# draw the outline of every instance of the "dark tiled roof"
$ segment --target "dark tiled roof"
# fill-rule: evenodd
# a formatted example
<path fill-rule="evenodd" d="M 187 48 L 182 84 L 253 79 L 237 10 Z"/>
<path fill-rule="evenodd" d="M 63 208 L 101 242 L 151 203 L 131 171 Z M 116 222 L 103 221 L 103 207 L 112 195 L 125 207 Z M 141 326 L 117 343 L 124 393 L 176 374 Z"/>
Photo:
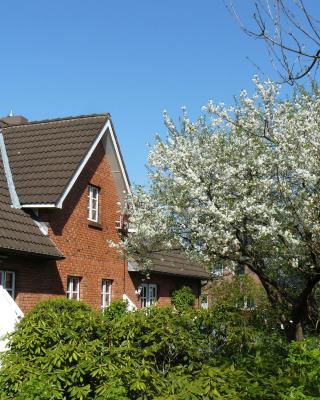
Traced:
<path fill-rule="evenodd" d="M 151 271 L 163 274 L 181 276 L 199 279 L 206 280 L 211 279 L 211 275 L 206 271 L 200 265 L 190 262 L 182 252 L 176 251 L 172 251 L 167 253 L 163 252 L 156 252 L 149 256 L 152 262 L 152 266 L 150 267 L 150 271 Z"/>
<path fill-rule="evenodd" d="M 15 185 L 21 204 L 36 203 L 56 203 L 84 158 L 95 138 L 101 131 L 109 116 L 108 114 L 92 115 L 31 122 L 23 125 L 11 126 L 3 126 L 2 129 Z"/>
<path fill-rule="evenodd" d="M 9 252 L 27 253 L 50 258 L 63 258 L 63 256 L 54 244 L 49 238 L 42 234 L 40 230 L 29 215 L 20 209 L 15 209 L 11 207 L 11 201 L 8 189 L 1 156 L 0 154 L 0 251 Z"/>

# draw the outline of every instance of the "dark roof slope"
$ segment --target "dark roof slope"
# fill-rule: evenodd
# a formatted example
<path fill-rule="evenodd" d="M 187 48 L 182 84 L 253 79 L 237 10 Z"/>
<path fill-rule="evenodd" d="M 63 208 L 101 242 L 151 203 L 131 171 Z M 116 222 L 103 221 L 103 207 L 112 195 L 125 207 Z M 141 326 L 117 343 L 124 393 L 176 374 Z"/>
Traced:
<path fill-rule="evenodd" d="M 21 204 L 36 203 L 56 203 L 87 153 L 91 145 L 109 118 L 109 114 L 93 114 L 95 115 L 82 116 L 32 122 L 22 125 L 3 126 L 2 129 L 15 185 Z"/>
<path fill-rule="evenodd" d="M 15 209 L 11 207 L 11 200 L 7 186 L 7 182 L 4 171 L 1 155 L 0 156 L 0 251 L 9 252 L 21 252 L 41 256 L 48 258 L 63 258 L 62 254 L 48 237 L 42 234 L 40 230 L 30 216 L 20 209 Z"/>
<path fill-rule="evenodd" d="M 182 252 L 178 251 L 172 251 L 170 252 L 156 252 L 151 254 L 150 257 L 152 264 L 150 268 L 150 271 L 168 275 L 182 276 L 186 277 L 199 279 L 206 280 L 211 279 L 211 275 L 206 271 L 200 265 L 190 262 Z"/>

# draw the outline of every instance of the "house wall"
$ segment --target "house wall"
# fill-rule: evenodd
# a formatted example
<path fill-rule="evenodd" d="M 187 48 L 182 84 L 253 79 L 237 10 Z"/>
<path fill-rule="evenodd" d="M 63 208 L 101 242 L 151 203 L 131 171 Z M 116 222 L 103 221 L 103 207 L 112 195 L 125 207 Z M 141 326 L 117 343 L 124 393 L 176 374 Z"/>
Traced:
<path fill-rule="evenodd" d="M 16 271 L 16 301 L 24 313 L 33 307 L 38 301 L 52 297 L 66 296 L 68 276 L 80 277 L 80 299 L 98 309 L 101 307 L 101 285 L 104 278 L 112 281 L 112 300 L 121 298 L 124 293 L 140 308 L 140 300 L 135 291 L 143 279 L 142 274 L 129 274 L 126 263 L 115 249 L 109 246 L 110 241 L 119 242 L 118 232 L 115 227 L 115 222 L 119 217 L 119 199 L 112 172 L 104 151 L 104 145 L 100 143 L 87 163 L 74 186 L 69 193 L 64 202 L 62 209 L 39 209 L 39 215 L 42 220 L 48 223 L 50 237 L 64 255 L 66 259 L 59 261 L 46 261 L 34 259 L 11 257 L 6 261 L 6 269 Z M 159 305 L 170 305 L 170 296 L 173 289 L 186 285 L 192 287 L 196 296 L 199 294 L 198 281 L 193 279 L 185 279 L 167 275 L 152 274 L 149 282 L 158 284 Z M 88 184 L 100 187 L 99 200 L 99 224 L 93 223 L 87 220 L 88 194 Z"/>
<path fill-rule="evenodd" d="M 38 301 L 52 297 L 55 297 L 64 294 L 63 288 L 60 276 L 58 272 L 57 266 L 55 261 L 44 261 L 38 258 L 24 257 L 2 255 L 0 262 L 0 270 L 11 271 L 15 273 L 15 301 L 24 313 L 35 305 Z"/>
<path fill-rule="evenodd" d="M 112 299 L 121 298 L 125 290 L 124 284 L 127 273 L 127 267 L 125 262 L 114 248 L 109 247 L 109 241 L 119 241 L 119 237 L 115 227 L 115 222 L 119 217 L 119 199 L 109 163 L 105 156 L 103 144 L 101 142 L 84 168 L 77 181 L 65 200 L 62 209 L 53 209 L 41 213 L 41 217 L 49 223 L 49 237 L 53 240 L 64 255 L 65 259 L 57 262 L 57 266 L 65 294 L 67 290 L 67 280 L 68 276 L 80 277 L 80 299 L 97 308 L 101 308 L 101 285 L 104 278 L 112 281 Z M 99 224 L 90 222 L 87 218 L 88 196 L 88 184 L 99 187 Z"/>
<path fill-rule="evenodd" d="M 187 286 L 191 288 L 197 299 L 195 306 L 199 306 L 200 286 L 199 280 L 195 279 L 153 273 L 150 274 L 150 278 L 148 279 L 143 275 L 139 273 L 135 272 L 131 272 L 130 275 L 131 279 L 134 284 L 134 289 L 138 288 L 141 283 L 156 284 L 158 289 L 158 297 L 157 304 L 161 306 L 167 306 L 171 304 L 171 295 L 173 290 L 181 288 L 183 286 Z M 139 309 L 141 303 L 139 295 L 133 291 L 130 293 L 130 297 Z"/>

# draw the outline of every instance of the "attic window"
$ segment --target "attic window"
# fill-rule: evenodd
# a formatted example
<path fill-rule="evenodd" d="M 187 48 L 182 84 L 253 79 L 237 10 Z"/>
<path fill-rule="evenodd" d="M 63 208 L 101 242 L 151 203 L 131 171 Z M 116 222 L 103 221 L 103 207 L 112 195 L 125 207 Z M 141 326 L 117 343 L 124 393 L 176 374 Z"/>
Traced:
<path fill-rule="evenodd" d="M 98 222 L 99 220 L 99 193 L 100 189 L 97 187 L 90 185 L 88 187 L 88 219 L 89 221 Z"/>

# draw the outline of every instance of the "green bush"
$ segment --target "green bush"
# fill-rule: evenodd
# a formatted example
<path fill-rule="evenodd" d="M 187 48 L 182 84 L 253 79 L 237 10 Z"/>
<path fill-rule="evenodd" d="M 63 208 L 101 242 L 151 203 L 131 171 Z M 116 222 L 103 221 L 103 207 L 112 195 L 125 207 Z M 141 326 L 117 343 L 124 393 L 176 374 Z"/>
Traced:
<path fill-rule="evenodd" d="M 128 311 L 127 310 L 127 301 L 121 300 L 122 299 L 118 300 L 115 300 L 111 302 L 110 306 L 109 306 L 103 310 L 103 314 L 106 320 L 115 320 L 119 319 L 125 315 Z"/>
<path fill-rule="evenodd" d="M 82 302 L 64 299 L 55 299 L 38 303 L 36 307 L 24 317 L 10 338 L 10 351 L 3 354 L 1 359 L 2 367 L 0 378 L 0 393 L 5 393 L 8 399 L 13 398 L 30 399 L 39 398 L 62 399 L 77 391 L 79 395 L 69 398 L 81 398 L 80 393 L 85 399 L 92 381 L 90 370 L 90 364 L 96 362 L 97 348 L 100 341 L 102 325 L 101 315 Z"/>
<path fill-rule="evenodd" d="M 194 306 L 195 302 L 195 296 L 191 288 L 187 286 L 184 286 L 178 289 L 177 289 L 172 292 L 172 297 L 171 301 L 174 306 L 179 310 L 181 311 L 186 310 Z"/>
<path fill-rule="evenodd" d="M 110 309 L 110 313 L 99 313 L 82 303 L 68 300 L 51 300 L 41 303 L 26 315 L 10 338 L 11 350 L 1 355 L 0 399 L 33 400 L 57 399 L 138 400 L 208 400 L 213 399 L 266 400 L 315 399 L 320 397 L 319 379 L 320 351 L 320 338 L 309 339 L 300 344 L 288 344 L 279 330 L 268 324 L 262 323 L 263 315 L 258 317 L 259 309 L 243 313 L 220 304 L 208 310 L 185 309 L 183 313 L 172 307 L 163 308 L 153 307 L 130 313 L 126 312 L 122 302 L 116 302 Z"/>

